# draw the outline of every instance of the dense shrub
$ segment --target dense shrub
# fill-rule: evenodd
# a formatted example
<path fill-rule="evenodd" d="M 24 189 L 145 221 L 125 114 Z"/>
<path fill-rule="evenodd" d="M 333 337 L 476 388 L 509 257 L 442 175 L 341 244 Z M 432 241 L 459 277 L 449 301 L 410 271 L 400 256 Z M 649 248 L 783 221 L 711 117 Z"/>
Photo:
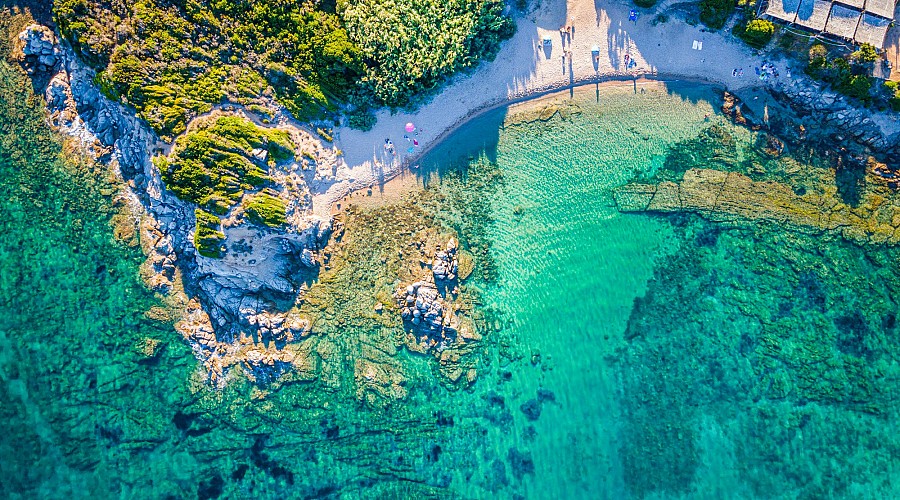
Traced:
<path fill-rule="evenodd" d="M 207 257 L 218 258 L 222 256 L 222 246 L 225 240 L 225 235 L 220 229 L 221 220 L 218 217 L 199 208 L 195 210 L 196 224 L 194 239 L 195 247 L 200 254 Z"/>
<path fill-rule="evenodd" d="M 736 34 L 746 43 L 753 48 L 760 49 L 767 45 L 774 35 L 775 27 L 773 23 L 767 20 L 759 19 L 754 19 L 743 25 L 741 25 L 735 28 Z"/>
<path fill-rule="evenodd" d="M 721 29 L 726 23 L 735 9 L 735 0 L 700 0 L 700 20 L 707 26 L 714 29 Z"/>
<path fill-rule="evenodd" d="M 170 158 L 157 158 L 155 162 L 168 189 L 181 199 L 194 203 L 213 213 L 224 214 L 243 196 L 244 191 L 257 188 L 270 180 L 262 168 L 261 150 L 272 162 L 293 158 L 292 146 L 286 133 L 282 131 L 261 129 L 245 119 L 234 116 L 222 116 L 213 121 L 200 124 L 197 128 L 177 140 Z"/>
<path fill-rule="evenodd" d="M 373 96 L 376 102 L 394 107 L 405 106 L 411 103 L 414 94 L 434 88 L 447 75 L 457 70 L 474 66 L 481 57 L 492 58 L 498 49 L 500 41 L 514 34 L 515 24 L 501 14 L 505 3 L 501 0 L 355 0 L 344 2 L 341 14 L 350 38 L 360 49 L 367 63 L 362 81 L 365 90 Z"/>
<path fill-rule="evenodd" d="M 283 225 L 286 220 L 286 206 L 283 200 L 265 193 L 261 193 L 256 195 L 251 196 L 246 203 L 246 213 L 249 219 L 254 223 L 271 227 L 278 227 Z"/>
<path fill-rule="evenodd" d="M 269 0 L 246 1 L 204 0 L 55 0 L 53 10 L 59 29 L 88 63 L 98 70 L 97 83 L 106 95 L 135 107 L 138 113 L 166 140 L 183 132 L 187 121 L 225 99 L 247 105 L 271 87 L 277 100 L 299 119 L 313 120 L 337 111 L 338 105 L 355 95 L 393 106 L 407 104 L 415 93 L 435 86 L 451 72 L 474 65 L 480 57 L 495 55 L 500 40 L 511 35 L 514 24 L 502 14 L 502 0 Z"/>
<path fill-rule="evenodd" d="M 856 51 L 851 54 L 851 60 L 859 64 L 869 64 L 874 62 L 879 58 L 878 53 L 874 46 L 865 42 Z"/>
<path fill-rule="evenodd" d="M 900 85 L 894 81 L 884 81 L 883 88 L 887 98 L 888 104 L 893 111 L 900 111 Z"/>
<path fill-rule="evenodd" d="M 850 97 L 856 98 L 866 104 L 870 103 L 872 99 L 871 92 L 873 85 L 873 79 L 867 75 L 857 74 L 853 74 L 840 81 L 835 85 L 835 89 L 844 94 Z"/>
<path fill-rule="evenodd" d="M 365 131 L 371 130 L 374 126 L 376 122 L 376 118 L 373 112 L 368 107 L 358 107 L 346 115 L 348 118 L 348 126 L 353 129 Z"/>
<path fill-rule="evenodd" d="M 829 58 L 828 53 L 824 46 L 817 44 L 812 47 L 809 52 L 809 62 L 804 71 L 813 78 L 826 82 L 836 91 L 859 100 L 866 105 L 871 104 L 873 99 L 872 90 L 874 79 L 867 74 L 868 68 L 864 65 L 858 63 L 859 59 L 852 53 L 848 58 L 840 57 Z"/>
<path fill-rule="evenodd" d="M 652 7 L 656 4 L 658 0 L 634 0 L 634 4 L 639 7 L 644 8 L 648 8 Z"/>

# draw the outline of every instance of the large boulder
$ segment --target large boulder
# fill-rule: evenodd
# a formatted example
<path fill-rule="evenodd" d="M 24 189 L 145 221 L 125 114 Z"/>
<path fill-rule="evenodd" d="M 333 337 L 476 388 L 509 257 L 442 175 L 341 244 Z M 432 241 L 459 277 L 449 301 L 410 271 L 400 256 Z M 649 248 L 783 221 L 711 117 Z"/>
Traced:
<path fill-rule="evenodd" d="M 36 24 L 28 25 L 18 36 L 22 44 L 22 63 L 26 71 L 30 74 L 51 72 L 60 61 L 60 50 L 57 44 L 56 36 L 50 28 Z"/>

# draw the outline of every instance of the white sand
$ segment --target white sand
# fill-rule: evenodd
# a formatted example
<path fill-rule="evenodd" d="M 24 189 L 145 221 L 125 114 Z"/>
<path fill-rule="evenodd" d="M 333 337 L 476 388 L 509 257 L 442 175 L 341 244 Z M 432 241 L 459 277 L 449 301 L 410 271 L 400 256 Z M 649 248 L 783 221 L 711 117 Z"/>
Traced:
<path fill-rule="evenodd" d="M 739 41 L 729 35 L 705 32 L 673 18 L 669 22 L 652 26 L 657 11 L 640 10 L 636 23 L 628 21 L 631 2 L 600 0 L 537 0 L 542 6 L 526 16 L 517 18 L 517 35 L 504 43 L 496 59 L 482 64 L 473 73 L 458 76 L 441 90 L 432 100 L 413 113 L 380 111 L 376 125 L 369 133 L 343 128 L 335 130 L 336 146 L 344 152 L 345 165 L 338 167 L 336 183 L 313 185 L 315 213 L 326 215 L 332 204 L 350 191 L 382 183 L 395 176 L 441 136 L 484 108 L 526 96 L 604 78 L 625 78 L 644 75 L 666 78 L 694 78 L 721 84 L 731 89 L 760 84 L 753 69 L 762 64 L 762 59 Z M 415 138 L 420 142 L 411 154 L 406 151 L 413 144 L 404 139 L 404 127 L 409 121 L 422 129 Z M 573 35 L 565 47 L 573 56 L 563 65 L 563 39 L 559 29 L 567 24 L 574 26 Z M 391 139 L 397 152 L 396 156 L 390 155 L 384 147 L 386 137 Z M 626 70 L 624 60 L 626 53 L 638 63 Z M 734 68 L 744 68 L 744 78 L 732 77 Z M 701 51 L 691 49 L 695 40 L 703 43 Z M 591 51 L 594 46 L 600 48 L 597 62 Z M 549 46 L 541 42 L 546 35 L 552 40 Z"/>

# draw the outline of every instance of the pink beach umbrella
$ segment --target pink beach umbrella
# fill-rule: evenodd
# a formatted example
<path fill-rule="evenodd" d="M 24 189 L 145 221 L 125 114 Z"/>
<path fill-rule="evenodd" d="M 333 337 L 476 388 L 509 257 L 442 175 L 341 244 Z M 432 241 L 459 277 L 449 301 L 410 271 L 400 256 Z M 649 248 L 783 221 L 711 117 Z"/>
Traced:
<path fill-rule="evenodd" d="M 410 133 L 415 131 L 415 127 L 413 123 L 412 122 L 408 122 L 405 126 L 405 128 L 406 132 L 410 132 Z"/>

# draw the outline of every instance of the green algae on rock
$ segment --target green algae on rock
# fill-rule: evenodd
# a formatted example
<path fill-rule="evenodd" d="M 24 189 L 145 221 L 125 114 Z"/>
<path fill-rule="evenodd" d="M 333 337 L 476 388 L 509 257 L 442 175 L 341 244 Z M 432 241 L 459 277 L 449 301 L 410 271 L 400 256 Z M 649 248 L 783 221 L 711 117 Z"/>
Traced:
<path fill-rule="evenodd" d="M 349 206 L 338 217 L 340 228 L 326 252 L 328 259 L 324 269 L 303 295 L 296 309 L 312 318 L 312 328 L 320 345 L 346 352 L 354 362 L 354 380 L 359 398 L 373 405 L 383 405 L 407 397 L 405 364 L 399 361 L 399 349 L 403 348 L 435 358 L 434 369 L 450 387 L 471 385 L 477 377 L 480 362 L 479 331 L 487 331 L 478 290 L 473 284 L 453 282 L 452 290 L 445 292 L 447 318 L 452 318 L 456 335 L 438 348 L 434 344 L 422 343 L 422 339 L 403 326 L 402 309 L 394 298 L 396 292 L 415 282 L 428 281 L 433 271 L 437 250 L 444 249 L 449 239 L 458 239 L 464 248 L 470 245 L 482 246 L 480 255 L 487 255 L 488 250 L 481 243 L 487 220 L 468 217 L 457 210 L 472 207 L 447 201 L 474 197 L 494 188 L 494 170 L 484 167 L 469 172 L 469 178 L 463 179 L 457 174 L 448 174 L 441 185 L 415 193 L 395 204 L 362 210 Z M 333 367 L 323 365 L 323 377 L 335 384 Z M 466 263 L 470 268 L 484 269 L 485 264 L 477 257 Z M 454 227 L 447 222 L 464 219 L 467 224 Z M 359 335 L 348 335 L 349 330 Z"/>
<path fill-rule="evenodd" d="M 866 176 L 867 181 L 859 199 L 848 202 L 840 192 L 833 172 L 811 173 L 804 182 L 809 188 L 798 189 L 782 182 L 771 180 L 755 181 L 742 173 L 708 169 L 690 169 L 683 172 L 680 182 L 662 181 L 657 184 L 633 183 L 618 188 L 615 193 L 616 206 L 623 212 L 693 212 L 717 222 L 767 221 L 811 232 L 832 231 L 854 241 L 879 244 L 884 243 L 893 245 L 900 242 L 900 202 L 891 188 L 878 182 L 870 170 Z M 814 177 L 820 177 L 817 183 L 813 184 Z"/>

